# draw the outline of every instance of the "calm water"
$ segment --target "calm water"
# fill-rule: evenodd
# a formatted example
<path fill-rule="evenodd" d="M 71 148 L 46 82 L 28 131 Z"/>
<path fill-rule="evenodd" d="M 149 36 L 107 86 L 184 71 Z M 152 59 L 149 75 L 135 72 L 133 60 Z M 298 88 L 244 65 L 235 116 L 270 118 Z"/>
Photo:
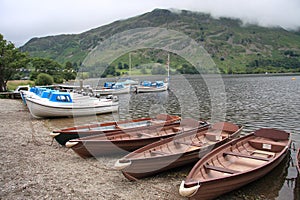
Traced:
<path fill-rule="evenodd" d="M 67 119 L 51 120 L 52 127 L 63 127 L 88 123 L 90 122 L 127 119 L 151 116 L 154 116 L 159 113 L 166 113 L 180 115 L 183 117 L 192 117 L 196 119 L 205 119 L 211 122 L 225 120 L 244 125 L 243 135 L 262 127 L 267 127 L 278 128 L 292 133 L 293 146 L 300 147 L 300 76 L 293 76 L 297 79 L 292 80 L 292 76 L 225 76 L 222 79 L 212 76 L 189 75 L 191 76 L 175 76 L 171 78 L 171 82 L 170 91 L 156 93 L 134 94 L 125 94 L 119 96 L 120 109 L 118 113 L 73 119 Z M 245 196 L 246 199 L 253 199 L 258 196 L 268 199 L 300 199 L 300 183 L 294 163 L 295 150 L 291 150 L 289 157 L 284 162 L 268 175 L 260 180 L 246 186 L 239 190 L 224 196 L 219 199 L 232 199 L 238 196 Z M 95 80 L 87 84 L 95 86 L 99 80 Z M 156 77 L 151 77 L 150 80 L 161 80 L 164 78 Z"/>

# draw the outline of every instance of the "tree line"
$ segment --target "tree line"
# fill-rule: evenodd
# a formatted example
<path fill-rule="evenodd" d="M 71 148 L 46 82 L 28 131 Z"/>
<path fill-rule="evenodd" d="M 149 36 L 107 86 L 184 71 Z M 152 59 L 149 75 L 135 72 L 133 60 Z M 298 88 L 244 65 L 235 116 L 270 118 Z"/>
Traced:
<path fill-rule="evenodd" d="M 20 51 L 14 44 L 10 42 L 5 40 L 3 35 L 0 33 L 0 59 L 1 57 L 0 66 L 0 92 L 7 91 L 7 82 L 10 80 L 21 79 L 25 78 L 25 79 L 29 78 L 31 80 L 35 81 L 35 84 L 44 85 L 49 85 L 54 83 L 61 83 L 65 80 L 67 81 L 76 78 L 77 72 L 79 68 L 77 64 L 73 64 L 68 61 L 64 66 L 53 60 L 45 58 L 41 58 L 31 57 L 26 53 Z"/>

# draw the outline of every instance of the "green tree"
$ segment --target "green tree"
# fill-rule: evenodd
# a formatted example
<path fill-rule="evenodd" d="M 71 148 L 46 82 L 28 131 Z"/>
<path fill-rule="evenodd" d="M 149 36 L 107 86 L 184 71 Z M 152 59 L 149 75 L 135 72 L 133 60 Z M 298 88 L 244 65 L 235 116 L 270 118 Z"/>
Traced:
<path fill-rule="evenodd" d="M 76 78 L 77 73 L 75 71 L 71 62 L 67 62 L 65 65 L 63 76 L 63 77 L 66 81 L 71 80 L 77 79 Z"/>
<path fill-rule="evenodd" d="M 52 76 L 48 74 L 42 73 L 40 73 L 37 77 L 36 81 L 35 82 L 36 85 L 52 85 L 54 81 Z"/>
<path fill-rule="evenodd" d="M 35 80 L 40 73 L 44 73 L 48 74 L 52 76 L 54 80 L 54 82 L 59 83 L 63 82 L 63 67 L 57 62 L 53 60 L 45 58 L 33 58 L 31 61 L 32 66 L 34 67 L 34 71 L 31 74 L 30 78 L 31 80 Z"/>
<path fill-rule="evenodd" d="M 123 66 L 121 62 L 119 62 L 118 65 L 118 69 L 122 70 L 123 68 Z"/>
<path fill-rule="evenodd" d="M 5 40 L 2 34 L 0 34 L 0 92 L 7 91 L 7 86 L 6 88 L 7 81 L 11 79 L 14 75 L 18 73 L 18 69 L 22 68 L 26 68 L 27 62 L 28 64 L 29 59 L 28 55 L 25 53 L 20 52 L 14 45 L 14 44 Z"/>

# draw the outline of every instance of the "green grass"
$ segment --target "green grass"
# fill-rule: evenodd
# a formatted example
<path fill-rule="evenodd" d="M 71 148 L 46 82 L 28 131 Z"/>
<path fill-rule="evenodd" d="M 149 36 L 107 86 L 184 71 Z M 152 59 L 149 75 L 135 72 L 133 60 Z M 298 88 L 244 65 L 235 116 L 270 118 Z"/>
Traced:
<path fill-rule="evenodd" d="M 10 80 L 12 81 L 8 81 L 7 85 L 7 89 L 8 91 L 12 91 L 16 89 L 18 86 L 23 85 L 28 85 L 32 86 L 34 85 L 34 81 L 26 80 Z"/>

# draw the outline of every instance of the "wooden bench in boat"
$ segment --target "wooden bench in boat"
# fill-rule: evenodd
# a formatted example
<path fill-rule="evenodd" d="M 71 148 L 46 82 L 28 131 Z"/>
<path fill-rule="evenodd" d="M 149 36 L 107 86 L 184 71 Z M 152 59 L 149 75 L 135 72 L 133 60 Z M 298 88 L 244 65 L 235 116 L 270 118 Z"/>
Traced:
<path fill-rule="evenodd" d="M 136 136 L 140 137 L 145 136 L 149 137 L 153 137 L 153 135 L 143 132 L 141 132 L 136 134 L 138 135 Z"/>
<path fill-rule="evenodd" d="M 154 155 L 166 155 L 167 153 L 160 151 L 154 150 L 149 152 L 151 153 L 149 154 Z"/>
<path fill-rule="evenodd" d="M 199 143 L 190 142 L 192 143 L 189 142 L 179 141 L 174 141 L 175 146 L 177 144 L 178 145 L 179 144 L 188 145 L 186 146 L 191 146 L 202 147 L 204 143 L 203 143 L 199 141 Z"/>
<path fill-rule="evenodd" d="M 278 152 L 282 151 L 283 148 L 286 147 L 286 143 L 285 142 L 265 140 L 253 139 L 252 139 L 248 141 L 250 145 L 257 149 L 262 150 L 267 150 L 273 152 Z"/>
<path fill-rule="evenodd" d="M 203 166 L 207 169 L 216 171 L 225 173 L 232 174 L 239 173 L 239 171 L 226 168 L 222 167 L 213 166 L 213 165 L 206 164 Z"/>
<path fill-rule="evenodd" d="M 205 135 L 208 140 L 215 141 L 220 141 L 222 139 L 222 135 L 220 133 L 208 132 L 206 133 L 205 134 Z"/>
<path fill-rule="evenodd" d="M 250 155 L 246 154 L 239 153 L 235 152 L 225 152 L 224 151 L 223 156 L 227 156 L 228 155 L 241 157 L 246 158 L 252 159 L 265 161 L 269 161 L 270 159 L 270 158 L 255 156 Z"/>

